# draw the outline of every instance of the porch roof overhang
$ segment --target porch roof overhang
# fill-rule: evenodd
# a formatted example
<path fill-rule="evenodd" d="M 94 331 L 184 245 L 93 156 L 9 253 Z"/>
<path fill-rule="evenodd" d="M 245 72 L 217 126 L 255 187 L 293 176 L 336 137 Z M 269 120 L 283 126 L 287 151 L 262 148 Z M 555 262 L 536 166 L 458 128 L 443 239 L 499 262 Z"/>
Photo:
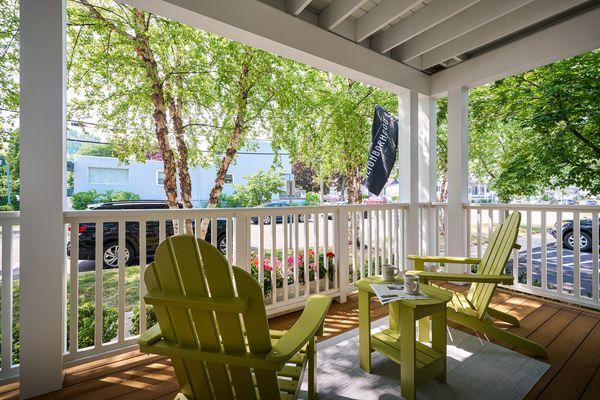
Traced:
<path fill-rule="evenodd" d="M 230 0 L 208 1 L 176 0 L 119 0 L 134 6 L 315 67 L 397 93 L 407 89 L 426 95 L 443 95 L 451 88 L 460 86 L 473 87 L 600 47 L 599 0 L 279 0 Z"/>

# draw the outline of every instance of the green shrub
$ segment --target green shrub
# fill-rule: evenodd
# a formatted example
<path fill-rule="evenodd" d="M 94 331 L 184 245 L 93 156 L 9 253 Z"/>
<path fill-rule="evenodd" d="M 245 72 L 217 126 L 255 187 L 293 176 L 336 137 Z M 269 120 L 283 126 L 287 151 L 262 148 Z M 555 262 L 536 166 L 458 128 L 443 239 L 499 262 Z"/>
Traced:
<path fill-rule="evenodd" d="M 73 208 L 77 210 L 85 210 L 90 204 L 107 202 L 112 201 L 139 200 L 140 196 L 132 192 L 126 192 L 109 190 L 102 193 L 99 193 L 94 189 L 87 191 L 74 193 L 71 200 Z"/>
<path fill-rule="evenodd" d="M 129 332 L 132 335 L 138 335 L 140 332 L 140 320 L 141 312 L 140 305 L 136 305 L 133 310 L 133 313 L 131 319 L 131 326 Z M 157 320 L 155 314 L 154 314 L 152 305 L 146 305 L 146 326 L 150 327 L 156 324 Z"/>
<path fill-rule="evenodd" d="M 306 200 L 309 205 L 319 205 L 320 203 L 320 197 L 318 193 L 313 192 L 309 192 L 307 193 L 306 194 Z"/>
<path fill-rule="evenodd" d="M 78 349 L 94 346 L 95 324 L 95 304 L 91 302 L 79 304 L 78 309 Z M 117 336 L 118 324 L 118 308 L 103 306 L 103 321 L 102 338 L 103 342 L 108 342 L 112 340 Z M 67 326 L 70 326 L 70 306 L 67 310 Z M 69 337 L 67 334 L 67 348 L 69 345 Z"/>

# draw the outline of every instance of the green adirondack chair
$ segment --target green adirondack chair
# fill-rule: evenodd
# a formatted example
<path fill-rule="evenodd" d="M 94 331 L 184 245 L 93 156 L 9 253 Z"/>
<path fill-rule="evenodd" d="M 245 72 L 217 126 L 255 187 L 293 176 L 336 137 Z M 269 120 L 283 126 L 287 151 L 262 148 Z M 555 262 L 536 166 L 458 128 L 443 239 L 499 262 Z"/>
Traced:
<path fill-rule="evenodd" d="M 322 335 L 323 324 L 331 299 L 324 296 L 310 296 L 301 316 L 289 331 L 269 331 L 262 290 L 250 274 L 237 267 L 230 267 L 221 253 L 207 242 L 187 235 L 168 237 L 158 246 L 154 262 L 148 266 L 144 276 L 148 294 L 144 297 L 147 304 L 152 304 L 159 323 L 140 336 L 139 343 L 141 352 L 170 356 L 181 390 L 175 399 L 286 399 L 297 398 L 305 368 L 308 364 L 308 389 L 310 398 L 316 398 L 316 336 Z"/>
<path fill-rule="evenodd" d="M 515 212 L 506 218 L 503 224 L 492 233 L 486 251 L 481 259 L 474 258 L 424 256 L 409 255 L 407 259 L 414 260 L 416 272 L 423 282 L 438 281 L 472 282 L 468 294 L 454 293 L 452 301 L 448 303 L 447 318 L 455 322 L 488 335 L 542 357 L 548 358 L 547 350 L 539 344 L 499 328 L 493 324 L 492 317 L 504 321 L 514 326 L 519 326 L 519 320 L 513 316 L 495 309 L 489 305 L 498 284 L 513 284 L 513 277 L 509 275 L 502 275 L 513 248 L 519 249 L 520 245 L 516 244 L 521 217 L 520 212 Z M 478 264 L 477 274 L 457 274 L 441 273 L 425 271 L 425 263 L 441 263 Z"/>

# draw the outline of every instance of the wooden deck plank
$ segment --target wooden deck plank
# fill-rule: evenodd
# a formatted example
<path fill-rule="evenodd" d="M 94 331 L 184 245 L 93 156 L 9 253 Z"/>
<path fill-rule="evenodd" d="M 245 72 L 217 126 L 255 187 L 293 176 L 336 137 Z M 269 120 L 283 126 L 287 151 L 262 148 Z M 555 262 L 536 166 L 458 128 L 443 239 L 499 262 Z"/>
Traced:
<path fill-rule="evenodd" d="M 555 380 L 551 381 L 539 397 L 543 398 L 576 399 L 584 391 L 600 365 L 600 323 L 596 323 L 594 327 L 574 353 L 564 365 L 561 370 L 562 377 L 561 381 Z M 600 392 L 597 392 L 595 398 L 600 398 Z M 564 382 L 570 383 L 566 386 Z"/>
<path fill-rule="evenodd" d="M 527 395 L 525 399 L 537 399 L 540 395 L 551 382 L 558 377 L 564 365 L 598 322 L 598 318 L 594 318 L 588 315 L 579 315 L 573 322 L 556 337 L 548 347 L 550 367 L 546 373 Z M 561 384 L 569 386 L 569 382 L 561 379 Z"/>
<path fill-rule="evenodd" d="M 600 313 L 595 312 L 510 291 L 498 290 L 491 303 L 496 308 L 516 316 L 521 322 L 521 326 L 509 328 L 513 332 L 528 337 L 549 347 L 551 367 L 528 395 L 527 399 L 548 398 L 575 399 L 579 397 L 586 399 L 596 399 L 600 390 Z M 169 361 L 165 357 L 144 355 L 136 351 L 132 351 L 66 369 L 65 387 L 60 391 L 40 398 L 45 399 L 122 399 L 143 399 L 172 400 L 177 392 L 178 384 Z M 326 319 L 324 339 L 332 337 L 358 326 L 358 303 L 356 295 L 351 295 L 345 304 L 333 303 Z M 269 322 L 272 329 L 290 329 L 301 313 L 296 312 L 272 318 Z M 18 383 L 0 387 L 0 399 L 18 399 Z M 373 300 L 372 307 L 374 319 L 387 314 L 387 306 L 382 306 L 377 300 Z M 468 286 L 445 284 L 446 287 L 461 291 L 467 290 Z M 449 325 L 465 331 L 469 330 L 450 322 Z"/>

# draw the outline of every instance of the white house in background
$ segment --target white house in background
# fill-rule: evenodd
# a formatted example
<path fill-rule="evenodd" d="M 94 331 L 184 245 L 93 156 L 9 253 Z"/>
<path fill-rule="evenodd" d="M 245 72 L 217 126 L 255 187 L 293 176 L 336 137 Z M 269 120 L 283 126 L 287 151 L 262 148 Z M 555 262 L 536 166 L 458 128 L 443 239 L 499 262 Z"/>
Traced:
<path fill-rule="evenodd" d="M 160 199 L 165 197 L 163 185 L 164 174 L 162 161 L 149 160 L 143 163 L 133 161 L 128 164 L 122 163 L 117 158 L 90 156 L 75 156 L 73 164 L 74 184 L 74 193 L 91 190 L 99 192 L 104 192 L 108 190 L 133 192 L 139 195 L 143 200 Z M 245 184 L 245 177 L 252 175 L 261 170 L 266 170 L 274 163 L 275 157 L 270 141 L 259 141 L 256 149 L 250 150 L 243 149 L 239 152 L 235 162 L 230 166 L 225 179 L 224 192 L 229 194 L 233 192 L 235 184 Z M 201 207 L 206 204 L 215 179 L 216 167 L 203 168 L 198 166 L 190 168 L 190 172 L 192 183 L 192 201 L 195 207 Z M 283 173 L 286 180 L 291 176 L 291 166 L 289 156 L 285 153 L 280 153 L 279 158 Z"/>

